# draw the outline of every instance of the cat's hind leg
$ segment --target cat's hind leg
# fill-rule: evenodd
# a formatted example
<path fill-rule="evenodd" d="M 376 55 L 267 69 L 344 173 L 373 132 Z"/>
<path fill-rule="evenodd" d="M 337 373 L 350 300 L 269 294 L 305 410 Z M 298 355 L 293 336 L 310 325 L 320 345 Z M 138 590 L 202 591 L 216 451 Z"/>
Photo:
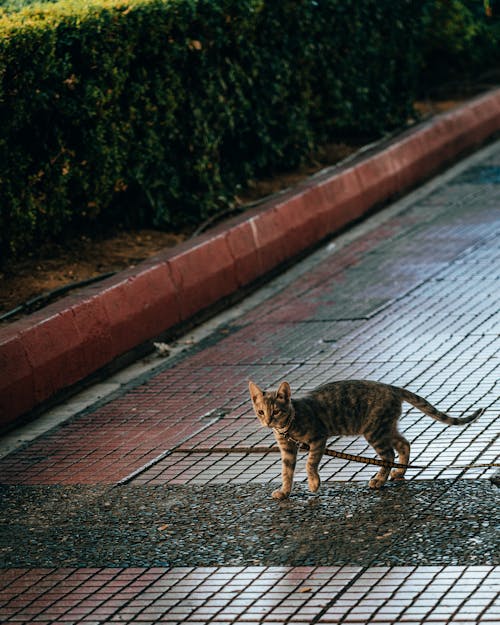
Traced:
<path fill-rule="evenodd" d="M 392 448 L 390 439 L 375 440 L 368 435 L 364 434 L 367 441 L 375 450 L 381 459 L 389 463 L 394 462 L 395 456 L 394 448 Z M 391 470 L 390 467 L 381 467 L 377 474 L 369 480 L 369 487 L 373 489 L 379 489 L 384 485 L 388 478 Z"/>
<path fill-rule="evenodd" d="M 406 438 L 403 437 L 398 431 L 393 434 L 392 444 L 398 454 L 398 462 L 402 464 L 408 464 L 410 455 L 410 445 Z M 390 479 L 392 480 L 404 480 L 406 469 L 402 468 L 395 468 L 391 470 Z"/>
<path fill-rule="evenodd" d="M 318 468 L 325 449 L 327 440 L 325 437 L 316 441 L 308 442 L 310 448 L 306 465 L 306 470 L 308 477 L 308 484 L 311 492 L 315 492 L 319 489 L 320 483 L 320 477 L 318 472 Z"/>

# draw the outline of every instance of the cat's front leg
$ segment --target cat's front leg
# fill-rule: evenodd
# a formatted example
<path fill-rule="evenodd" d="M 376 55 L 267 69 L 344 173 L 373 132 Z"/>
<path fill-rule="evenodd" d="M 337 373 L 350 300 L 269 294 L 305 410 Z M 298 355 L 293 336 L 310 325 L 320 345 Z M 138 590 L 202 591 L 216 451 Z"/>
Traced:
<path fill-rule="evenodd" d="M 272 497 L 279 500 L 286 499 L 289 495 L 291 491 L 293 482 L 293 477 L 296 464 L 297 450 L 297 446 L 294 442 L 279 438 L 278 441 L 281 453 L 282 469 L 282 484 L 281 489 L 276 490 L 272 493 Z"/>
<path fill-rule="evenodd" d="M 309 443 L 310 449 L 306 465 L 306 470 L 308 477 L 308 484 L 311 492 L 315 492 L 319 489 L 320 483 L 320 477 L 318 471 L 318 467 L 325 449 L 327 440 L 326 438 L 322 438 Z"/>

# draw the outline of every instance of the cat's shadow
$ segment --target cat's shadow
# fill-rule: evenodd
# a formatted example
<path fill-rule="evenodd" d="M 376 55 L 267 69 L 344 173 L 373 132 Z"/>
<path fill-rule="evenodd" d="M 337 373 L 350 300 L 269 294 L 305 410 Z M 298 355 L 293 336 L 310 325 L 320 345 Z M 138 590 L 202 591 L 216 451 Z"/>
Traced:
<path fill-rule="evenodd" d="M 276 504 L 282 509 L 306 506 L 311 507 L 316 507 L 322 505 L 330 505 L 335 497 L 342 495 L 346 484 L 333 485 L 323 484 L 320 491 L 313 493 L 309 492 L 306 485 L 302 484 L 296 484 L 291 494 L 287 499 L 281 500 L 269 500 Z M 403 479 L 403 480 L 388 481 L 381 489 L 371 489 L 365 485 L 361 486 L 362 483 L 349 483 L 349 486 L 355 485 L 356 493 L 357 497 L 361 497 L 368 498 L 372 501 L 383 501 L 385 506 L 388 499 L 392 501 L 397 491 L 397 496 L 398 500 L 407 498 L 410 502 L 412 495 L 412 490 L 411 481 Z"/>
<path fill-rule="evenodd" d="M 305 485 L 296 485 L 289 499 L 281 501 L 269 500 L 266 523 L 268 535 L 273 537 L 270 559 L 297 564 L 325 562 L 353 563 L 366 561 L 367 554 L 377 555 L 399 540 L 416 520 L 418 515 L 417 511 L 424 502 L 409 482 L 402 481 L 388 484 L 379 490 L 370 490 L 366 484 L 348 484 L 322 485 L 320 493 L 311 494 Z"/>

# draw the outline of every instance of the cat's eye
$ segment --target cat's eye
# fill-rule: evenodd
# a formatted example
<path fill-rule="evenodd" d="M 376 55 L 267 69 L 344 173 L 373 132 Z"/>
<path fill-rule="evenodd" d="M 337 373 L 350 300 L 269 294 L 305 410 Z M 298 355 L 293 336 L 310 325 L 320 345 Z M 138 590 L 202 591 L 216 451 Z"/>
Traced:
<path fill-rule="evenodd" d="M 276 409 L 273 410 L 273 415 L 276 416 L 280 414 L 281 412 L 281 410 L 280 410 L 276 408 Z"/>
<path fill-rule="evenodd" d="M 264 415 L 264 411 L 262 410 L 258 410 L 258 414 L 262 416 Z"/>

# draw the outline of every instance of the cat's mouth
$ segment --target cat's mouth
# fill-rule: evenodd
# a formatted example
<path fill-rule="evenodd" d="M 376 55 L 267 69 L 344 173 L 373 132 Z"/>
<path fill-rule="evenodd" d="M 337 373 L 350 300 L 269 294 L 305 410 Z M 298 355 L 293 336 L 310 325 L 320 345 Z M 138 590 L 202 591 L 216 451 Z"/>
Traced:
<path fill-rule="evenodd" d="M 273 428 L 282 428 L 286 426 L 287 420 L 279 419 L 271 419 L 271 420 L 268 427 Z"/>

